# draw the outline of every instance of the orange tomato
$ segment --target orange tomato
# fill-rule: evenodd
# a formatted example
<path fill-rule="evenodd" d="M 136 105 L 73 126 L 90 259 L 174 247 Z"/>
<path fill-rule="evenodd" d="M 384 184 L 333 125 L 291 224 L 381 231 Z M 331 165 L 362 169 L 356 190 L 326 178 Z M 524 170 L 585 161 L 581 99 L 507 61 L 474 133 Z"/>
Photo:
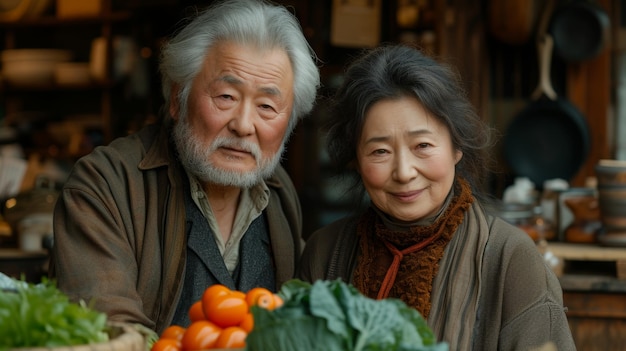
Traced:
<path fill-rule="evenodd" d="M 189 311 L 189 315 L 191 322 L 199 321 L 200 320 L 206 320 L 206 316 L 204 315 L 204 311 L 203 307 L 202 302 L 201 300 L 197 300 L 190 308 Z"/>
<path fill-rule="evenodd" d="M 177 340 L 168 338 L 161 338 L 154 343 L 151 348 L 151 351 L 181 351 L 181 342 Z"/>
<path fill-rule="evenodd" d="M 208 305 L 210 301 L 216 297 L 230 294 L 233 292 L 229 288 L 221 284 L 214 284 L 205 289 L 205 290 L 200 300 L 201 300 L 203 305 Z"/>
<path fill-rule="evenodd" d="M 176 325 L 172 325 L 168 327 L 162 332 L 162 333 L 160 337 L 162 339 L 171 339 L 179 341 L 181 341 L 184 334 L 186 330 L 186 328 Z"/>
<path fill-rule="evenodd" d="M 241 294 L 230 294 L 217 296 L 209 300 L 207 305 L 203 303 L 204 313 L 208 320 L 223 328 L 238 325 L 249 311 L 248 306 L 245 300 L 245 296 L 242 292 Z"/>
<path fill-rule="evenodd" d="M 231 326 L 233 327 L 228 327 L 222 330 L 215 344 L 215 348 L 242 348 L 246 346 L 246 342 L 245 341 L 248 334 L 245 330 L 240 327 L 236 326 Z"/>
<path fill-rule="evenodd" d="M 249 312 L 248 312 L 239 325 L 244 330 L 249 333 L 253 330 L 254 325 L 254 321 L 253 314 Z"/>
<path fill-rule="evenodd" d="M 221 332 L 221 328 L 209 321 L 201 320 L 192 323 L 187 329 L 181 341 L 182 349 L 186 351 L 211 349 L 214 346 Z"/>
<path fill-rule="evenodd" d="M 231 291 L 231 293 L 232 295 L 245 300 L 246 294 L 241 291 L 235 290 Z"/>
<path fill-rule="evenodd" d="M 281 296 L 277 294 L 273 294 L 274 304 L 274 308 L 278 308 L 284 305 L 284 301 Z"/>
<path fill-rule="evenodd" d="M 249 306 L 258 306 L 269 310 L 273 309 L 275 305 L 275 301 L 272 293 L 269 289 L 262 287 L 256 287 L 246 292 L 246 301 Z"/>

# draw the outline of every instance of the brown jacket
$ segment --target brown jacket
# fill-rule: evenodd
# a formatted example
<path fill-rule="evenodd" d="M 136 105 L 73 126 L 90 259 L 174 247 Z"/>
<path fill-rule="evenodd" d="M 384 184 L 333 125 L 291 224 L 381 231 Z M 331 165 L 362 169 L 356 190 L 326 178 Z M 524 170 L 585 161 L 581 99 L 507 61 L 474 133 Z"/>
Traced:
<path fill-rule="evenodd" d="M 555 275 L 545 263 L 529 236 L 517 228 L 498 218 L 486 214 L 474 203 L 448 246 L 440 263 L 440 268 L 432 288 L 431 299 L 433 306 L 428 322 L 438 339 L 450 342 L 450 350 L 532 350 L 548 342 L 554 343 L 559 351 L 572 351 L 576 350 L 564 310 L 560 283 Z M 356 231 L 357 216 L 339 220 L 315 232 L 308 240 L 303 254 L 298 277 L 306 281 L 314 281 L 318 279 L 341 279 L 349 283 L 361 251 Z M 468 323 L 462 314 L 453 313 L 455 304 L 473 294 L 477 307 Z M 461 332 L 468 333 L 471 347 L 460 347 L 456 341 Z M 475 268 L 464 270 L 459 267 L 470 267 L 474 262 L 480 262 Z M 485 239 L 483 244 L 475 245 L 481 237 Z M 468 331 L 467 323 L 474 325 Z M 462 289 L 453 288 L 457 283 Z M 465 285 L 458 282 L 468 280 Z M 475 246 L 477 251 L 468 248 Z"/>
<path fill-rule="evenodd" d="M 50 273 L 57 281 L 58 287 L 74 300 L 93 301 L 95 308 L 106 313 L 112 321 L 139 323 L 159 333 L 170 324 L 179 299 L 183 281 L 186 258 L 185 213 L 183 194 L 183 170 L 175 158 L 169 139 L 169 128 L 154 125 L 145 128 L 137 134 L 115 140 L 109 146 L 99 147 L 75 164 L 56 205 L 54 223 L 54 246 L 51 257 Z M 266 181 L 271 193 L 269 204 L 265 211 L 268 221 L 275 265 L 277 286 L 294 277 L 297 261 L 304 245 L 301 237 L 302 217 L 300 204 L 294 186 L 284 169 L 279 167 L 272 178 Z"/>

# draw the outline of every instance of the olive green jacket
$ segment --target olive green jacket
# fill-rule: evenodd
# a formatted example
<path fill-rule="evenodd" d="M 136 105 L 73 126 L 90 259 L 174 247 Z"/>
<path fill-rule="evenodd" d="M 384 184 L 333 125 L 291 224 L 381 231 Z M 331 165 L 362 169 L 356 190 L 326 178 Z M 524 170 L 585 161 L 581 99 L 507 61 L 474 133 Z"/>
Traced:
<path fill-rule="evenodd" d="M 113 141 L 109 146 L 99 147 L 76 163 L 59 197 L 54 213 L 54 243 L 50 264 L 50 275 L 57 280 L 58 287 L 73 300 L 93 301 L 95 308 L 106 313 L 112 321 L 139 323 L 159 333 L 170 324 L 181 293 L 186 259 L 186 219 L 183 194 L 185 173 L 175 157 L 175 152 L 169 140 L 169 127 L 153 125 L 145 128 L 136 134 Z M 294 186 L 285 170 L 279 167 L 272 178 L 265 181 L 271 192 L 269 203 L 264 213 L 267 217 L 276 272 L 277 287 L 295 275 L 296 267 L 304 243 L 301 238 L 302 218 L 301 208 Z"/>

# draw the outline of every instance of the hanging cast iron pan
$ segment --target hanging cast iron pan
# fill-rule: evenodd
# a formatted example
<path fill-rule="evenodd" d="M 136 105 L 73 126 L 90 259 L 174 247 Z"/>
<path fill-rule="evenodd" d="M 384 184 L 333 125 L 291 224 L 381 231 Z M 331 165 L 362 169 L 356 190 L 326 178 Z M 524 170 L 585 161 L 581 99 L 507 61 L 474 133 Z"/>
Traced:
<path fill-rule="evenodd" d="M 557 96 L 550 81 L 550 63 L 552 55 L 553 41 L 550 35 L 546 35 L 538 44 L 539 67 L 540 73 L 539 85 L 532 96 L 532 100 L 513 120 L 507 129 L 504 139 L 504 157 L 516 177 L 528 177 L 537 187 L 542 188 L 545 180 L 558 178 L 570 181 L 584 163 L 590 150 L 590 134 L 586 119 L 578 109 L 565 99 Z"/>
<path fill-rule="evenodd" d="M 610 19 L 607 13 L 598 5 L 588 0 L 573 0 L 557 8 L 551 19 L 549 31 L 554 40 L 554 48 L 560 57 L 567 61 L 576 62 L 591 59 L 598 55 L 605 47 L 608 42 L 610 31 Z"/>

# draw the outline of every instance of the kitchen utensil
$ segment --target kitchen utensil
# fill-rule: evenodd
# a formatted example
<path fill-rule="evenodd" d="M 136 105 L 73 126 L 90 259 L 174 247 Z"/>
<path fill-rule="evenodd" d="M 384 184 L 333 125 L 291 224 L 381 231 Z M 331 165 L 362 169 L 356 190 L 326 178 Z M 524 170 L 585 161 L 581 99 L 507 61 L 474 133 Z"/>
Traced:
<path fill-rule="evenodd" d="M 504 138 L 503 153 L 505 159 L 515 176 L 527 177 L 540 188 L 546 180 L 561 178 L 568 181 L 576 174 L 587 158 L 591 145 L 589 128 L 586 119 L 579 110 L 564 98 L 558 96 L 552 87 L 550 79 L 550 66 L 552 54 L 553 41 L 550 35 L 545 35 L 544 39 L 539 41 L 538 48 L 540 78 L 538 86 L 532 96 L 533 101 L 524 108 L 513 120 L 508 127 Z"/>
<path fill-rule="evenodd" d="M 559 56 L 568 61 L 576 62 L 590 59 L 596 56 L 605 48 L 609 38 L 610 32 L 610 19 L 607 13 L 598 5 L 588 0 L 573 0 L 556 9 L 551 19 L 549 31 L 554 38 L 555 46 L 555 50 Z"/>

